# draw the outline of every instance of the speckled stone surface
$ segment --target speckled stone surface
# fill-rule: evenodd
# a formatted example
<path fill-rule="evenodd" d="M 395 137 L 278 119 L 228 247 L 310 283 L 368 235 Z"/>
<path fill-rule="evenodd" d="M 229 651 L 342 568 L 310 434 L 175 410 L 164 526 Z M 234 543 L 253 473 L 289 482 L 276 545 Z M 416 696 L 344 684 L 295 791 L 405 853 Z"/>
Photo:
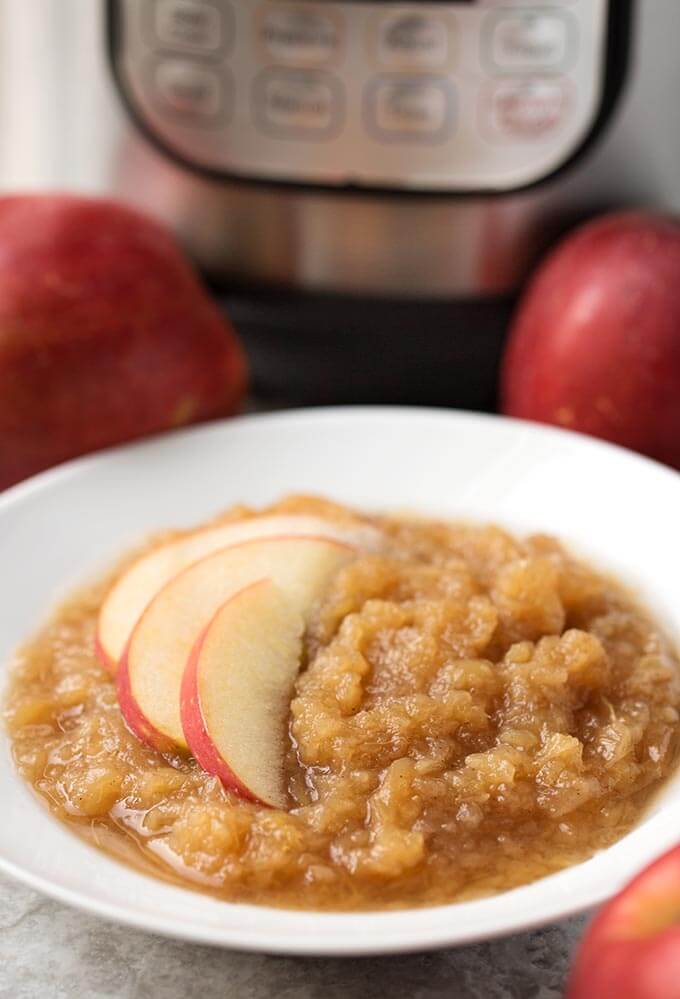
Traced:
<path fill-rule="evenodd" d="M 585 923 L 582 917 L 535 932 L 471 947 L 420 955 L 348 960 L 283 958 L 232 952 L 175 942 L 106 923 L 60 905 L 6 879 L 0 877 L 0 999 L 188 999 L 349 999 L 510 999 L 560 999 L 572 951 Z"/>

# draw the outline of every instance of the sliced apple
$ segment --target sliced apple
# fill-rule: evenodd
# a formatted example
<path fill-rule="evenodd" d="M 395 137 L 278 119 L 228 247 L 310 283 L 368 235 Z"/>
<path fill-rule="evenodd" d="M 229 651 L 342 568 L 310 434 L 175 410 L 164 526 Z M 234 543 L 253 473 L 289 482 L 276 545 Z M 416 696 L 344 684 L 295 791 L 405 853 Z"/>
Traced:
<path fill-rule="evenodd" d="M 316 516 L 297 514 L 272 515 L 251 518 L 197 531 L 189 535 L 161 545 L 134 562 L 112 587 L 99 612 L 96 639 L 96 653 L 101 662 L 111 670 L 115 671 L 134 627 L 149 603 L 165 584 L 189 565 L 221 549 L 259 538 L 305 536 L 330 538 L 368 550 L 376 550 L 380 543 L 380 533 L 369 525 L 355 524 L 342 524 Z"/>
<path fill-rule="evenodd" d="M 145 742 L 163 751 L 187 747 L 180 716 L 180 694 L 183 673 L 195 641 L 223 603 L 247 586 L 266 577 L 281 588 L 293 607 L 306 619 L 317 598 L 340 567 L 356 556 L 358 550 L 347 544 L 325 538 L 292 537 L 259 539 L 222 550 L 190 566 L 173 579 L 153 598 L 136 625 L 121 660 L 117 676 L 119 704 L 129 727 Z"/>
<path fill-rule="evenodd" d="M 192 754 L 203 769 L 219 778 L 226 787 L 245 798 L 278 808 L 287 808 L 287 796 L 284 777 L 285 733 L 294 682 L 300 666 L 305 620 L 292 601 L 269 578 L 255 583 L 232 596 L 220 609 L 194 645 L 183 678 L 181 693 L 181 715 L 185 736 Z"/>

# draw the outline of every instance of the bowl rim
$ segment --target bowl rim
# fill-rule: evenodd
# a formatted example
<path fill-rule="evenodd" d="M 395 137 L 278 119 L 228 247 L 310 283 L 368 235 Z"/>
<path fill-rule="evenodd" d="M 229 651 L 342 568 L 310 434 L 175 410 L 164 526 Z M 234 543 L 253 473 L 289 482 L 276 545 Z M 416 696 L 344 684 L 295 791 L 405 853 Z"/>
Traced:
<path fill-rule="evenodd" d="M 585 913 L 608 900 L 612 892 L 594 891 L 570 905 L 561 906 L 557 915 L 539 915 L 526 919 L 498 921 L 487 930 L 461 928 L 452 939 L 451 928 L 423 929 L 417 933 L 410 931 L 391 932 L 383 942 L 366 939 L 366 933 L 375 929 L 375 922 L 387 922 L 406 914 L 461 914 L 462 907 L 471 903 L 457 903 L 400 910 L 377 910 L 331 913 L 308 910 L 277 909 L 267 906 L 224 902 L 220 904 L 257 914 L 262 910 L 296 920 L 300 917 L 314 917 L 315 922 L 326 923 L 337 935 L 333 941 L 325 940 L 317 944 L 302 934 L 296 939 L 270 937 L 265 945 L 259 932 L 229 928 L 228 934 L 189 923 L 180 926 L 177 919 L 148 915 L 125 906 L 99 901 L 80 891 L 63 888 L 0 857 L 0 873 L 55 901 L 113 924 L 141 930 L 169 939 L 252 953 L 306 957 L 363 957 L 426 952 L 467 946 L 526 932 Z M 520 888 L 503 894 L 509 895 L 521 892 Z M 192 892 L 191 888 L 177 888 L 182 892 Z M 86 849 L 97 849 L 85 843 Z"/>
<path fill-rule="evenodd" d="M 672 480 L 680 477 L 680 472 L 652 458 L 617 444 L 575 430 L 499 413 L 480 412 L 439 407 L 390 404 L 361 404 L 352 405 L 315 406 L 242 413 L 234 416 L 211 420 L 162 432 L 108 447 L 61 462 L 0 491 L 0 513 L 8 505 L 50 485 L 52 480 L 59 481 L 69 473 L 74 474 L 109 460 L 119 454 L 146 449 L 156 444 L 162 444 L 202 435 L 207 431 L 269 423 L 293 423 L 310 419 L 333 422 L 336 418 L 374 417 L 418 419 L 423 417 L 447 422 L 453 417 L 456 421 L 492 425 L 509 425 L 557 441 L 579 441 L 579 446 L 606 454 L 615 453 L 626 460 L 635 462 L 649 470 L 653 469 Z"/>

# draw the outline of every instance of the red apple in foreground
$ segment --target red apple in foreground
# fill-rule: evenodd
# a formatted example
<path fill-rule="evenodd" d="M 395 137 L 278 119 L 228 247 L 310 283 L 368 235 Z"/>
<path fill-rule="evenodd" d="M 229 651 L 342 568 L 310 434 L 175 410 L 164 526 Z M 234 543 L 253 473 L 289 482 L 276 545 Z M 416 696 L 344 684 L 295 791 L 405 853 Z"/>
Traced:
<path fill-rule="evenodd" d="M 626 213 L 605 217 L 583 227 L 565 239 L 539 269 L 522 300 L 513 323 L 502 369 L 501 408 L 507 415 L 550 423 L 603 438 L 680 468 L 680 225 L 671 219 L 645 213 Z"/>
<path fill-rule="evenodd" d="M 117 202 L 82 197 L 29 195 L 0 197 L 0 489 L 67 458 L 183 424 L 234 412 L 243 397 L 246 378 L 244 355 L 232 329 L 208 296 L 167 230 L 142 214 Z"/>
<path fill-rule="evenodd" d="M 676 847 L 650 866 L 627 886 L 624 891 L 603 908 L 589 928 L 581 945 L 570 978 L 565 999 L 680 999 L 680 847 Z"/>

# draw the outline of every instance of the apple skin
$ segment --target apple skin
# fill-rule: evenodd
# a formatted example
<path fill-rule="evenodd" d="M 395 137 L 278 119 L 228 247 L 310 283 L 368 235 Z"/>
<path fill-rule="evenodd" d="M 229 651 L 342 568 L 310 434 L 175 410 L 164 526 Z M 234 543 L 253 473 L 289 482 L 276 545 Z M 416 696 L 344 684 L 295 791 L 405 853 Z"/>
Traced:
<path fill-rule="evenodd" d="M 553 424 L 605 439 L 642 453 L 680 469 L 680 224 L 668 218 L 636 211 L 603 217 L 579 229 L 565 239 L 541 265 L 523 297 L 512 324 L 501 373 L 501 409 L 506 415 Z"/>
<path fill-rule="evenodd" d="M 200 697 L 198 687 L 198 669 L 202 648 L 212 622 L 210 622 L 202 631 L 193 646 L 188 658 L 182 681 L 180 699 L 182 723 L 187 742 L 197 763 L 207 772 L 217 777 L 226 788 L 245 800 L 264 805 L 239 778 L 234 774 L 215 747 L 207 731 L 200 704 Z M 256 581 L 245 589 L 259 586 L 260 581 Z"/>
<path fill-rule="evenodd" d="M 680 999 L 680 845 L 667 853 L 636 877 L 624 890 L 602 909 L 588 929 L 576 957 L 564 999 Z"/>
<path fill-rule="evenodd" d="M 94 640 L 94 648 L 95 656 L 99 663 L 110 673 L 115 676 L 119 666 L 119 662 L 109 655 L 100 638 L 99 632 L 96 632 Z"/>
<path fill-rule="evenodd" d="M 130 730 L 143 744 L 164 754 L 176 755 L 180 750 L 174 741 L 155 727 L 141 710 L 134 696 L 131 686 L 128 659 L 128 648 L 127 646 L 119 662 L 115 678 L 118 701 L 121 712 L 127 726 Z"/>
<path fill-rule="evenodd" d="M 243 352 L 231 326 L 214 305 L 168 231 L 140 212 L 114 201 L 63 195 L 25 195 L 0 197 L 0 489 L 70 457 L 152 433 L 234 412 L 244 396 L 247 374 Z"/>

